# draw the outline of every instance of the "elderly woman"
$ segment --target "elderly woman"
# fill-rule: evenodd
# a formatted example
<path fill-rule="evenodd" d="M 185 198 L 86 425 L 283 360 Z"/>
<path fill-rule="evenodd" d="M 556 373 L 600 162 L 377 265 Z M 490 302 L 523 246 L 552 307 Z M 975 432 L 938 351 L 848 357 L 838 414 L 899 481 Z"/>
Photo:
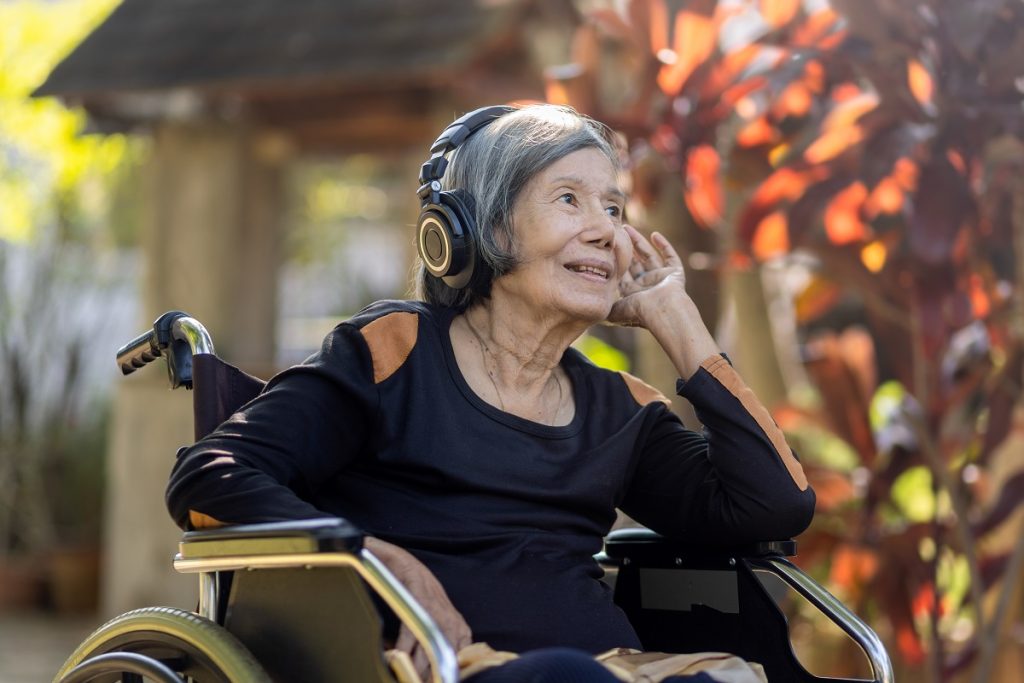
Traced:
<path fill-rule="evenodd" d="M 260 397 L 178 458 L 166 496 L 172 516 L 184 528 L 341 515 L 366 531 L 366 542 L 431 612 L 456 650 L 476 641 L 527 656 L 473 677 L 473 681 L 532 680 L 531 666 L 550 671 L 538 680 L 604 680 L 573 652 L 596 653 L 616 647 L 639 648 L 637 636 L 612 599 L 594 559 L 618 509 L 658 532 L 698 539 L 742 541 L 793 536 L 809 525 L 815 497 L 777 426 L 721 353 L 687 293 L 681 260 L 667 239 L 655 232 L 649 240 L 624 221 L 618 157 L 607 128 L 566 108 L 540 105 L 490 112 L 466 129 L 448 128 L 424 168 L 420 301 L 376 302 L 332 331 L 317 354 L 273 379 Z M 679 374 L 677 393 L 692 403 L 706 428 L 705 436 L 686 429 L 656 390 L 628 374 L 597 368 L 570 345 L 591 326 L 604 322 L 643 327 L 654 336 Z M 447 237 L 436 230 L 454 201 L 458 212 Z M 403 632 L 397 646 L 414 651 L 413 639 Z"/>

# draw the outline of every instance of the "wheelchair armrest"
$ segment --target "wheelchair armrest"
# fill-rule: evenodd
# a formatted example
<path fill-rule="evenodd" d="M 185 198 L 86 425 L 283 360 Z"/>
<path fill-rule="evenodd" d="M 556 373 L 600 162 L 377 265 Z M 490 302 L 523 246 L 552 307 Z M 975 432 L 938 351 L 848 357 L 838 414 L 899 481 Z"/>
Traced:
<path fill-rule="evenodd" d="M 733 651 L 765 666 L 771 680 L 825 681 L 804 672 L 791 653 L 787 620 L 754 572 L 773 574 L 799 594 L 852 638 L 864 653 L 871 668 L 873 682 L 893 683 L 892 664 L 877 634 L 830 593 L 785 558 L 797 554 L 794 540 L 756 542 L 731 546 L 695 543 L 684 539 L 664 537 L 646 528 L 618 529 L 607 536 L 600 562 L 617 567 L 616 601 L 626 612 L 647 648 L 668 651 L 691 646 L 700 649 Z M 724 644 L 709 640 L 722 634 L 736 640 Z M 684 634 L 674 641 L 673 628 Z"/>
<path fill-rule="evenodd" d="M 209 573 L 241 570 L 341 568 L 351 569 L 398 617 L 410 629 L 431 662 L 433 683 L 455 683 L 458 679 L 458 663 L 455 653 L 432 617 L 379 559 L 363 547 L 363 534 L 349 522 L 339 517 L 231 526 L 214 529 L 186 532 L 180 544 L 180 551 L 174 562 L 175 568 L 182 573 Z M 217 588 L 210 578 L 200 585 L 200 607 L 218 604 Z"/>
<path fill-rule="evenodd" d="M 314 519 L 239 525 L 185 532 L 179 546 L 179 558 L 186 559 L 282 554 L 339 552 L 357 553 L 363 548 L 363 533 L 346 520 L 339 518 L 319 518 Z"/>
<path fill-rule="evenodd" d="M 605 538 L 604 556 L 611 565 L 632 562 L 639 562 L 645 564 L 657 564 L 678 565 L 685 561 L 707 562 L 724 558 L 746 558 L 787 557 L 796 556 L 796 541 L 790 540 L 761 541 L 734 545 L 698 543 L 685 539 L 662 536 L 647 528 L 626 528 L 613 531 Z"/>

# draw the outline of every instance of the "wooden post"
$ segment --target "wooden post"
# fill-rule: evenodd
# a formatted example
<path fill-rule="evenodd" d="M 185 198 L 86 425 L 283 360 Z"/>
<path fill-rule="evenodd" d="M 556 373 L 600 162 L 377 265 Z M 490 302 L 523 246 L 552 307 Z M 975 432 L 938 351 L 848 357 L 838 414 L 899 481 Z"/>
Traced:
<path fill-rule="evenodd" d="M 207 121 L 161 124 L 154 133 L 145 186 L 144 261 L 141 331 L 165 310 L 183 309 L 208 326 L 219 355 L 253 373 L 265 375 L 272 369 L 283 196 L 281 170 L 290 150 L 281 138 L 243 126 Z M 191 394 L 181 390 L 168 392 L 164 368 L 152 366 L 118 383 L 108 465 L 108 500 L 101 610 L 108 616 L 143 605 L 164 604 L 189 608 L 195 604 L 195 577 L 175 575 L 171 563 L 180 535 L 164 507 L 164 491 L 177 448 L 192 442 Z"/>

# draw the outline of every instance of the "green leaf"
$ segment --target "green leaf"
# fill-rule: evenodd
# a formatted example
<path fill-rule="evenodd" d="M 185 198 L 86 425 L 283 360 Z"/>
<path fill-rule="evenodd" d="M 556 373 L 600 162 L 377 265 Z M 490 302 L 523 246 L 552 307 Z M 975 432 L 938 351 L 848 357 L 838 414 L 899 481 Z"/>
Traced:
<path fill-rule="evenodd" d="M 917 523 L 930 521 L 934 518 L 936 509 L 936 500 L 933 490 L 931 473 L 926 466 L 917 466 L 908 469 L 896 478 L 891 489 L 891 498 L 898 509 L 908 521 Z"/>
<path fill-rule="evenodd" d="M 628 372 L 630 368 L 629 360 L 625 353 L 596 337 L 591 335 L 584 335 L 573 345 L 579 350 L 592 362 L 598 366 L 610 370 Z"/>

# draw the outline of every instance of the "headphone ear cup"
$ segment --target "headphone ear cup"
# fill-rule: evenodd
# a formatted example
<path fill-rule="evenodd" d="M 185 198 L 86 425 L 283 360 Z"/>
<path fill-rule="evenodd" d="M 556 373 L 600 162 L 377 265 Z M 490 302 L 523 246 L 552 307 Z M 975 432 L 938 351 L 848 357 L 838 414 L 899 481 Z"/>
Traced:
<path fill-rule="evenodd" d="M 473 242 L 473 224 L 472 201 L 468 194 L 460 190 L 439 193 L 437 203 L 428 202 L 423 206 L 417 225 L 417 249 L 426 269 L 432 276 L 440 278 L 451 288 L 460 289 L 466 286 L 472 278 L 475 262 L 475 252 Z"/>

